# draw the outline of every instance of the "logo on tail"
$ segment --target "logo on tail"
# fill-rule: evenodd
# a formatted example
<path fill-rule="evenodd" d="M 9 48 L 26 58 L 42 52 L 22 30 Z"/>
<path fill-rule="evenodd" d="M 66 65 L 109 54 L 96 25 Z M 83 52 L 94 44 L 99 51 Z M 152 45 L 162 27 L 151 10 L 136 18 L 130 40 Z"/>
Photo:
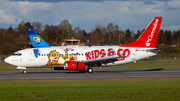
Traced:
<path fill-rule="evenodd" d="M 40 44 L 41 40 L 40 39 L 38 36 L 34 36 L 36 37 L 33 37 L 33 42 L 37 43 L 35 44 Z"/>
<path fill-rule="evenodd" d="M 159 20 L 157 18 L 154 24 L 153 23 L 153 28 L 151 33 L 148 37 L 148 40 L 146 42 L 146 46 L 149 47 L 153 38 L 154 34 L 158 24 Z"/>
<path fill-rule="evenodd" d="M 119 46 L 122 47 L 138 47 L 151 48 L 155 48 L 156 46 L 156 44 L 159 32 L 162 19 L 162 17 L 155 17 L 144 31 L 139 37 L 136 41 L 123 45 Z"/>
<path fill-rule="evenodd" d="M 36 32 L 35 33 L 33 29 L 27 29 L 27 31 L 29 35 L 29 37 L 33 46 L 33 48 L 47 47 L 51 47 L 39 36 Z"/>

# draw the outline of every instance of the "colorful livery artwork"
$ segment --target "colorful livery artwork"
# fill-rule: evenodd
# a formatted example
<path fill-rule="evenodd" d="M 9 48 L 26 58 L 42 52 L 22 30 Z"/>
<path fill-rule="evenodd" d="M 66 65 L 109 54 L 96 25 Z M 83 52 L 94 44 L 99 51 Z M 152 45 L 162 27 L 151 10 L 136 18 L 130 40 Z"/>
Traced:
<path fill-rule="evenodd" d="M 72 49 L 67 48 L 63 51 L 65 51 L 65 55 L 61 54 L 55 50 L 50 51 L 47 55 L 48 59 L 48 61 L 46 65 L 42 65 L 45 66 L 57 66 L 64 65 L 65 60 L 66 61 L 73 60 L 77 60 L 77 57 L 75 57 L 79 54 L 77 53 L 71 53 L 68 57 L 68 51 L 71 50 L 72 52 Z"/>

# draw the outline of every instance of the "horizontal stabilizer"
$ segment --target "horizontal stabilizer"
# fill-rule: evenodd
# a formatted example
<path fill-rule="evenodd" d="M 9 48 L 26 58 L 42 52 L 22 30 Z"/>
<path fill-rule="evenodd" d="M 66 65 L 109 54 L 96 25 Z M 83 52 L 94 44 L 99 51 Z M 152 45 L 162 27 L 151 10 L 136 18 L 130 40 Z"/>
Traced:
<path fill-rule="evenodd" d="M 154 51 L 164 49 L 174 47 L 176 47 L 176 45 L 173 45 L 169 46 L 163 47 L 152 49 L 147 50 L 149 51 Z"/>

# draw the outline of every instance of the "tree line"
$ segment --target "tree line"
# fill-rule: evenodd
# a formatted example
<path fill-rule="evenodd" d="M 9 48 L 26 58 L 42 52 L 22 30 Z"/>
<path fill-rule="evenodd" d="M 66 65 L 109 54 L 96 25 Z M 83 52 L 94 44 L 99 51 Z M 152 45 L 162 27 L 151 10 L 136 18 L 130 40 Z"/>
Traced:
<path fill-rule="evenodd" d="M 16 51 L 28 47 L 30 41 L 26 29 L 31 28 L 38 34 L 46 41 L 52 41 L 57 42 L 55 41 L 60 41 L 63 39 L 75 38 L 80 39 L 82 43 L 86 44 L 89 43 L 92 45 L 120 45 L 135 41 L 141 34 L 144 30 L 138 30 L 136 33 L 128 29 L 124 31 L 120 29 L 118 25 L 114 25 L 113 23 L 108 23 L 107 27 L 100 25 L 95 25 L 93 29 L 88 33 L 84 30 L 79 28 L 79 27 L 72 29 L 72 27 L 68 20 L 64 19 L 66 20 L 62 20 L 60 24 L 56 26 L 47 24 L 44 26 L 42 26 L 42 23 L 38 22 L 31 22 L 33 23 L 23 21 L 18 24 L 18 27 L 13 29 L 11 26 L 7 29 L 0 29 L 0 54 L 11 54 Z M 166 30 L 160 30 L 157 43 L 157 47 L 171 45 L 178 45 L 179 47 L 180 30 L 176 31 Z"/>

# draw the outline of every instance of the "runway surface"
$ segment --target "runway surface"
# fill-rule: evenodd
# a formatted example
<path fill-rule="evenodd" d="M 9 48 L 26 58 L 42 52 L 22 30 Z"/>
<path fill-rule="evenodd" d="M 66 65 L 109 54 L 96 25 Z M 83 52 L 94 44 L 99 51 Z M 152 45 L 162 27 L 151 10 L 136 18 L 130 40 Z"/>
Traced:
<path fill-rule="evenodd" d="M 98 68 L 94 68 L 94 72 L 92 73 L 81 73 L 78 71 L 68 71 L 66 70 L 54 71 L 50 69 L 51 70 L 28 70 L 27 68 L 27 73 L 25 74 L 22 73 L 22 70 L 12 71 L 0 71 L 0 80 L 57 80 L 76 79 L 121 79 L 140 78 L 180 78 L 180 67 L 145 67 L 143 68 L 101 68 L 103 69 Z"/>

